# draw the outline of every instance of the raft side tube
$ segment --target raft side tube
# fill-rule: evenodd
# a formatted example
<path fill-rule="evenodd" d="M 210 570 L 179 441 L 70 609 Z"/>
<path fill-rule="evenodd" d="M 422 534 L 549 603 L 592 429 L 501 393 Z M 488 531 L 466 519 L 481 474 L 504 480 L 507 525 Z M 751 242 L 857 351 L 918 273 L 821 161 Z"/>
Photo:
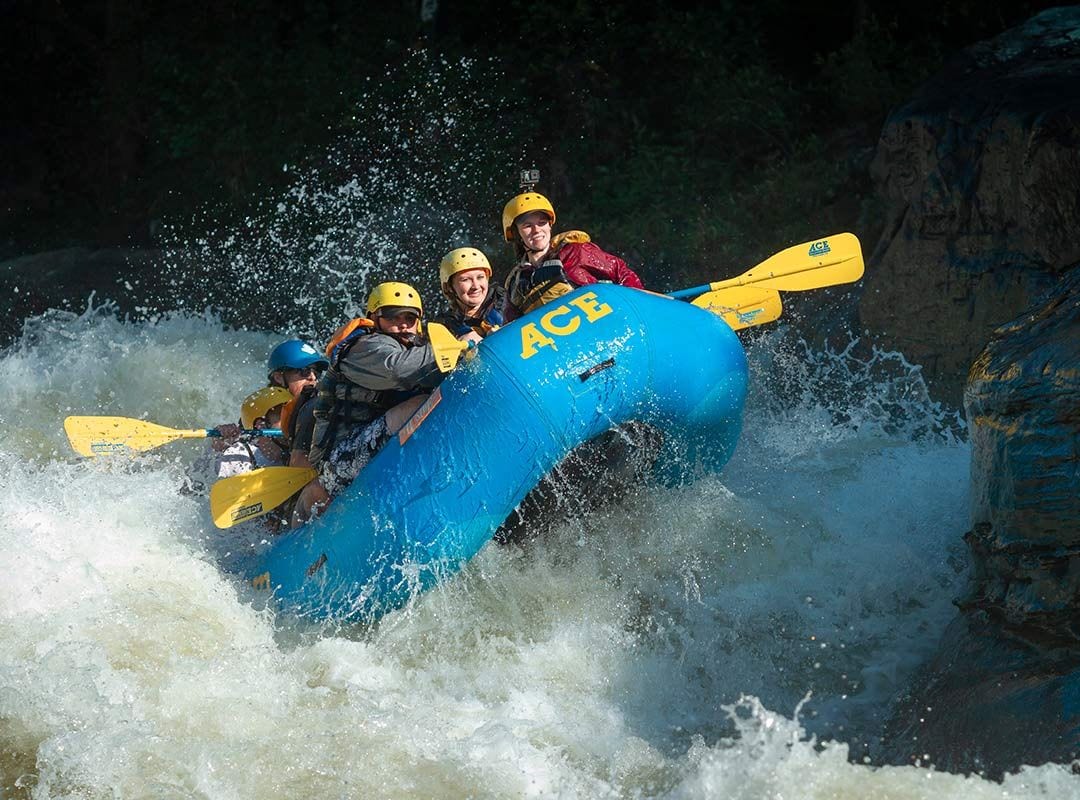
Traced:
<path fill-rule="evenodd" d="M 680 455 L 664 461 L 664 479 L 673 484 L 702 470 L 718 471 L 731 455 L 738 437 L 747 382 L 746 358 L 737 336 L 719 317 L 686 303 L 623 287 L 605 284 L 582 287 L 487 336 L 471 358 L 449 375 L 420 414 L 426 414 L 407 437 L 393 438 L 317 520 L 276 540 L 246 571 L 257 587 L 274 592 L 282 609 L 302 615 L 350 619 L 374 617 L 405 604 L 415 594 L 457 570 L 482 547 L 534 486 L 575 447 L 620 424 L 635 420 L 659 427 Z"/>

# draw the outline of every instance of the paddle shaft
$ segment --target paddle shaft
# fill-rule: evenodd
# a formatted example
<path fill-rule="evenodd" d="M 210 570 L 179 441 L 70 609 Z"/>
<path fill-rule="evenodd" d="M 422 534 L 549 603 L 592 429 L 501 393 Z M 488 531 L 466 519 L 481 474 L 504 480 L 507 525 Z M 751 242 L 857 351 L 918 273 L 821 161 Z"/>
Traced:
<path fill-rule="evenodd" d="M 711 285 L 709 284 L 703 284 L 698 286 L 688 288 L 668 293 L 668 296 L 678 299 L 694 297 L 710 291 Z"/>
<path fill-rule="evenodd" d="M 669 293 L 672 298 L 688 298 L 712 291 L 764 283 L 769 288 L 790 291 L 799 291 L 854 281 L 861 277 L 863 270 L 861 251 L 857 238 L 848 232 L 788 248 L 770 257 L 742 275 Z M 799 278 L 816 272 L 820 276 Z"/>
<path fill-rule="evenodd" d="M 670 297 L 678 299 L 698 296 L 707 292 L 742 286 L 752 285 L 756 283 L 767 281 L 779 277 L 768 272 L 757 273 L 758 268 L 749 272 L 733 278 L 701 285 L 668 293 Z M 790 270 L 783 273 L 783 277 L 800 274 L 819 269 L 821 265 L 809 265 L 801 269 Z"/>
<path fill-rule="evenodd" d="M 176 438 L 212 438 L 221 437 L 223 434 L 216 428 L 209 429 L 198 429 L 184 430 L 176 429 L 171 434 Z M 262 436 L 277 437 L 283 436 L 281 429 L 242 429 L 239 433 L 239 440 L 248 440 Z"/>
<path fill-rule="evenodd" d="M 273 437 L 279 437 L 283 435 L 281 429 L 242 429 L 240 432 L 240 439 L 246 439 L 257 438 L 262 436 Z M 204 437 L 222 437 L 221 431 L 214 429 L 205 429 Z"/>

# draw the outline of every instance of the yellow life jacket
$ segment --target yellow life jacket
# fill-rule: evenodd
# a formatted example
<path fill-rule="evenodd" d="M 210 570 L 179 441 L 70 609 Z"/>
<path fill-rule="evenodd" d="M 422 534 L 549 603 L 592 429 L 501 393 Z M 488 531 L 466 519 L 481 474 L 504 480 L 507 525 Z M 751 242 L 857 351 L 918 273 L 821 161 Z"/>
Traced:
<path fill-rule="evenodd" d="M 578 230 L 571 230 L 556 235 L 552 237 L 550 249 L 553 253 L 557 253 L 560 248 L 565 244 L 576 243 L 586 243 L 591 241 L 591 237 L 586 232 Z"/>

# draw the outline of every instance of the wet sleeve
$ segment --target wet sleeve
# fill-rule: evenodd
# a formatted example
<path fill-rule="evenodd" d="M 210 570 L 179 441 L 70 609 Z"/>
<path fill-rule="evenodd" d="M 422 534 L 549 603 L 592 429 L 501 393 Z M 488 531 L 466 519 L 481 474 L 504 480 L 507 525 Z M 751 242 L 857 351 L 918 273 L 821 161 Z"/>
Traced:
<path fill-rule="evenodd" d="M 577 285 L 586 285 L 603 280 L 634 288 L 643 288 L 642 282 L 636 273 L 627 266 L 624 260 L 605 251 L 590 242 L 565 245 L 559 252 L 567 277 Z"/>
<path fill-rule="evenodd" d="M 584 262 L 582 250 L 580 244 L 569 244 L 562 247 L 559 252 L 559 256 L 562 263 L 564 273 L 574 286 L 583 286 L 598 282 L 598 277 L 592 273 Z M 610 280 L 602 275 L 599 279 Z"/>
<path fill-rule="evenodd" d="M 363 339 L 353 346 L 339 365 L 342 373 L 347 379 L 365 388 L 375 391 L 402 390 L 407 391 L 420 388 L 432 388 L 440 383 L 443 377 L 436 364 L 433 350 L 429 344 L 412 347 L 406 347 L 389 336 L 373 335 Z"/>

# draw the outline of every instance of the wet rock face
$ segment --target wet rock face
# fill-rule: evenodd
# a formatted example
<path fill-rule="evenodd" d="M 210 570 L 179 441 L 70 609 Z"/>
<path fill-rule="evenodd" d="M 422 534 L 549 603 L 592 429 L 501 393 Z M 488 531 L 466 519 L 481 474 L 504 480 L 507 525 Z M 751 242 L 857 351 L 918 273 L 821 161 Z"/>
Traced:
<path fill-rule="evenodd" d="M 1072 762 L 1080 757 L 1080 657 L 1067 651 L 1047 652 L 1001 634 L 998 626 L 989 623 L 979 614 L 959 615 L 946 632 L 933 663 L 924 672 L 921 680 L 902 697 L 884 733 L 883 762 L 899 764 L 928 763 L 939 769 L 953 772 L 980 773 L 994 780 L 1025 765 Z"/>
<path fill-rule="evenodd" d="M 958 404 L 969 365 L 996 326 L 1020 313 L 1057 281 L 1066 268 L 1080 260 L 1080 240 L 1075 227 L 1080 215 L 1080 7 L 1050 9 L 1017 28 L 966 50 L 924 86 L 913 101 L 893 113 L 884 127 L 871 171 L 888 208 L 885 230 L 870 259 L 860 311 L 861 322 L 924 367 L 925 373 L 940 395 Z"/>
<path fill-rule="evenodd" d="M 995 777 L 1024 765 L 1071 761 L 1080 755 L 1080 265 L 1071 269 L 1056 289 L 1026 313 L 997 329 L 972 367 L 964 398 L 972 448 L 972 530 L 965 536 L 972 550 L 974 573 L 970 593 L 958 603 L 961 611 L 941 640 L 936 658 L 900 700 L 885 732 L 883 754 L 890 763 L 909 763 L 919 758 L 951 771 L 983 771 Z"/>
<path fill-rule="evenodd" d="M 934 660 L 898 702 L 883 738 L 883 756 L 890 762 L 930 761 L 941 769 L 960 772 L 980 771 L 994 777 L 1027 764 L 1072 761 L 1080 756 L 1080 268 L 1072 268 L 1057 287 L 1028 312 L 998 328 L 972 367 L 964 404 L 971 436 L 972 530 L 966 535 L 974 566 L 970 592 L 958 602 L 961 612 L 942 638 Z"/>
<path fill-rule="evenodd" d="M 976 569 L 973 594 L 961 606 L 968 610 L 980 610 L 1024 638 L 1080 648 L 1080 267 L 1075 267 L 1039 307 L 998 329 L 973 365 L 964 398 L 972 445 L 972 531 L 967 535 Z"/>
<path fill-rule="evenodd" d="M 945 396 L 958 395 L 971 364 L 963 399 L 971 439 L 972 529 L 966 536 L 975 569 L 969 593 L 958 601 L 961 611 L 940 642 L 936 658 L 898 701 L 883 736 L 883 760 L 906 764 L 918 759 L 952 771 L 984 771 L 993 777 L 1027 764 L 1070 761 L 1080 756 L 1080 238 L 1080 7 L 1049 10 L 1017 29 L 969 50 L 888 122 L 874 165 L 890 204 L 890 222 L 867 271 L 866 292 L 860 312 L 865 325 L 881 327 L 907 355 L 922 363 Z"/>

